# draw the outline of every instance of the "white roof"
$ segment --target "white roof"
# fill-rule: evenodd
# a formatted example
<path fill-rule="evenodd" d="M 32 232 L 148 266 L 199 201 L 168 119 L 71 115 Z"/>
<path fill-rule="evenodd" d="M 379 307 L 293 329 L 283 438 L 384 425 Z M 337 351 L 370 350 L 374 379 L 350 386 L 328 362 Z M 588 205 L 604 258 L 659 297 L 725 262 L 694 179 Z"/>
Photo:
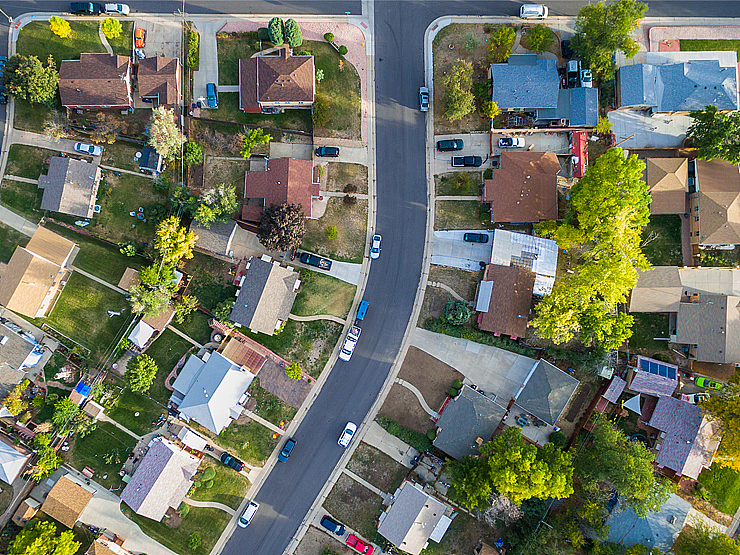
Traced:
<path fill-rule="evenodd" d="M 487 313 L 489 310 L 494 281 L 483 281 L 480 283 L 476 305 L 475 310 L 478 312 L 482 312 Z"/>
<path fill-rule="evenodd" d="M 10 485 L 16 479 L 23 469 L 29 456 L 23 454 L 4 442 L 0 441 L 0 480 Z"/>
<path fill-rule="evenodd" d="M 142 320 L 138 322 L 128 337 L 128 338 L 136 347 L 142 348 L 155 332 L 154 328 Z"/>
<path fill-rule="evenodd" d="M 192 430 L 184 426 L 183 426 L 179 433 L 177 437 L 186 445 L 191 448 L 198 451 L 203 451 L 206 444 L 207 444 L 207 440 Z"/>
<path fill-rule="evenodd" d="M 491 259 L 491 263 L 506 266 L 516 266 L 533 271 L 536 275 L 533 293 L 537 295 L 543 295 L 551 293 L 557 270 L 558 248 L 557 243 L 552 240 L 526 234 L 497 229 L 494 233 L 494 238 Z"/>

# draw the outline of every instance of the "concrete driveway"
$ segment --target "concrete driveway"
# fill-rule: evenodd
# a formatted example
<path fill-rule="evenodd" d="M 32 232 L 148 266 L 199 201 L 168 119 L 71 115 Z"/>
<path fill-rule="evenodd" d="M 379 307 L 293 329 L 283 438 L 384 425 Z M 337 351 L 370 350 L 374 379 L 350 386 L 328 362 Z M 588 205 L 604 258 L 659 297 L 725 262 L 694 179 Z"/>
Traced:
<path fill-rule="evenodd" d="M 206 97 L 206 86 L 209 82 L 219 84 L 217 44 L 216 34 L 226 21 L 221 21 L 209 21 L 199 22 L 195 25 L 200 36 L 199 49 L 200 62 L 198 70 L 193 72 L 193 99 L 204 101 Z M 208 117 L 207 111 L 203 117 Z"/>
<path fill-rule="evenodd" d="M 302 160 L 313 160 L 313 145 L 309 144 L 288 143 L 276 142 L 270 142 L 270 158 L 290 158 Z"/>
<path fill-rule="evenodd" d="M 489 143 L 489 133 L 482 132 L 480 133 L 445 135 L 437 135 L 434 137 L 435 151 L 433 165 L 434 163 L 434 174 L 456 171 L 467 170 L 474 170 L 479 171 L 490 165 L 485 163 L 481 168 L 453 168 L 451 164 L 452 156 L 471 156 L 475 155 L 480 156 L 484 161 L 489 155 L 490 148 Z M 436 142 L 440 140 L 455 139 L 463 139 L 464 147 L 462 150 L 453 152 L 440 152 L 436 150 Z"/>
<path fill-rule="evenodd" d="M 294 260 L 290 262 L 291 266 L 307 269 L 335 277 L 350 284 L 357 285 L 359 281 L 362 264 L 343 262 L 332 260 L 332 265 L 329 271 L 324 270 L 301 263 L 298 256 Z"/>
<path fill-rule="evenodd" d="M 493 240 L 493 233 L 479 230 L 468 230 L 471 232 L 488 234 L 489 238 L 487 243 L 476 243 L 466 242 L 462 239 L 467 230 L 457 230 L 453 231 L 435 231 L 433 243 L 431 263 L 439 265 L 458 268 L 470 271 L 480 270 L 480 262 L 490 263 Z"/>
<path fill-rule="evenodd" d="M 182 51 L 182 25 L 181 21 L 158 19 L 148 19 L 135 21 L 135 28 L 143 28 L 145 31 L 145 45 L 143 51 L 147 57 L 165 56 L 171 58 L 180 58 Z"/>

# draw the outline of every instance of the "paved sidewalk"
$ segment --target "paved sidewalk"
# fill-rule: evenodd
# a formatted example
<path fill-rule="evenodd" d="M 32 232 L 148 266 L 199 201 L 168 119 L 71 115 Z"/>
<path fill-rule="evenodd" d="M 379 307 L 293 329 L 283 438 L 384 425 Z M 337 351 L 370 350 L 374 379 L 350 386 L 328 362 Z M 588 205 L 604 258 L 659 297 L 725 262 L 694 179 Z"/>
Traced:
<path fill-rule="evenodd" d="M 9 179 L 15 181 L 32 184 L 38 184 L 38 179 L 32 179 L 18 176 L 10 175 L 5 175 L 4 177 L 5 179 Z"/>
<path fill-rule="evenodd" d="M 123 295 L 129 294 L 124 290 L 116 286 L 109 283 L 102 279 L 87 272 L 82 270 L 75 266 L 69 266 L 72 270 L 79 273 L 84 276 L 105 286 Z"/>
<path fill-rule="evenodd" d="M 220 510 L 225 512 L 232 516 L 233 516 L 237 513 L 233 509 L 223 504 L 215 502 L 204 502 L 196 501 L 186 497 L 183 501 L 188 505 L 196 507 L 212 508 Z"/>
<path fill-rule="evenodd" d="M 113 54 L 113 51 L 102 29 L 102 24 L 100 24 L 98 30 L 99 38 L 107 53 L 111 55 Z"/>
<path fill-rule="evenodd" d="M 300 316 L 292 314 L 289 314 L 289 319 L 301 322 L 306 322 L 320 320 L 327 320 L 335 322 L 342 325 L 346 324 L 346 320 L 340 318 L 332 315 L 324 315 L 304 316 Z"/>
<path fill-rule="evenodd" d="M 99 420 L 107 422 L 112 424 L 121 430 L 134 437 L 140 441 L 144 438 L 137 434 L 132 431 L 111 418 L 104 413 L 99 414 Z"/>
<path fill-rule="evenodd" d="M 396 378 L 396 382 L 412 392 L 417 398 L 422 407 L 431 417 L 436 419 L 439 418 L 439 413 L 431 409 L 424 398 L 422 392 L 412 384 L 400 378 Z"/>
<path fill-rule="evenodd" d="M 0 222 L 30 237 L 33 235 L 38 227 L 38 225 L 31 222 L 19 215 L 3 206 L 0 206 Z"/>
<path fill-rule="evenodd" d="M 398 462 L 408 468 L 413 468 L 412 460 L 420 454 L 417 450 L 407 444 L 398 438 L 389 433 L 376 422 L 372 421 L 369 426 L 366 433 L 362 439 L 366 443 L 378 449 Z"/>
<path fill-rule="evenodd" d="M 361 477 L 352 472 L 346 468 L 343 469 L 344 474 L 345 474 L 371 491 L 375 493 L 384 499 L 389 495 L 371 484 Z"/>

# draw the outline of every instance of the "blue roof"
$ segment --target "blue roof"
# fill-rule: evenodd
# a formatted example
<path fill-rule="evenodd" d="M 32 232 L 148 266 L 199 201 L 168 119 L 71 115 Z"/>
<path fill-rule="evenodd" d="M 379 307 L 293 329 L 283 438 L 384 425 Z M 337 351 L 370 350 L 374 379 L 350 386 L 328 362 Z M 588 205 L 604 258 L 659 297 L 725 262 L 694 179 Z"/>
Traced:
<path fill-rule="evenodd" d="M 556 108 L 558 101 L 559 80 L 555 61 L 548 59 L 538 59 L 533 55 L 512 55 L 506 64 L 491 64 L 492 99 L 502 109 L 519 109 Z"/>
<path fill-rule="evenodd" d="M 585 87 L 570 89 L 559 89 L 557 108 L 546 108 L 537 110 L 537 120 L 547 120 L 566 119 L 570 121 L 569 125 L 575 127 L 595 127 L 598 123 L 598 89 Z"/>
<path fill-rule="evenodd" d="M 87 385 L 81 381 L 75 386 L 75 391 L 84 397 L 87 397 L 91 390 L 91 386 Z"/>
<path fill-rule="evenodd" d="M 639 518 L 632 509 L 628 508 L 611 514 L 606 523 L 610 527 L 608 540 L 628 547 L 637 544 L 643 544 L 649 548 L 656 547 L 662 554 L 670 551 L 687 518 L 691 505 L 673 493 L 662 506 L 659 512 L 650 512 L 645 518 Z"/>

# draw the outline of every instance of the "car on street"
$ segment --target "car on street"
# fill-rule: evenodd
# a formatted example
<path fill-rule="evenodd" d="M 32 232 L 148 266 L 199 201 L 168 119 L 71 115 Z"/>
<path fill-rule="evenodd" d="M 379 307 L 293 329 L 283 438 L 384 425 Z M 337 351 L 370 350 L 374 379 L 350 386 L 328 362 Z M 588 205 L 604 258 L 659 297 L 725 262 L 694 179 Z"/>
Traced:
<path fill-rule="evenodd" d="M 93 156 L 101 156 L 103 151 L 101 147 L 99 146 L 81 142 L 77 142 L 74 146 L 74 150 L 78 152 Z"/>
<path fill-rule="evenodd" d="M 315 153 L 317 157 L 339 157 L 339 148 L 330 146 L 321 146 L 316 149 Z"/>
<path fill-rule="evenodd" d="M 100 4 L 96 3 L 88 2 L 75 2 L 70 5 L 70 12 L 77 15 L 97 15 L 103 12 L 103 8 Z"/>
<path fill-rule="evenodd" d="M 112 14 L 129 15 L 130 11 L 130 7 L 126 4 L 108 3 L 104 4 L 105 14 Z"/>
<path fill-rule="evenodd" d="M 339 536 L 343 536 L 346 530 L 344 526 L 332 518 L 328 515 L 325 515 L 320 522 L 321 526 L 333 533 Z"/>
<path fill-rule="evenodd" d="M 301 254 L 299 259 L 301 263 L 316 267 L 325 270 L 330 270 L 332 265 L 332 261 L 318 256 L 307 253 Z"/>
<path fill-rule="evenodd" d="M 354 534 L 350 534 L 346 541 L 346 545 L 361 554 L 366 555 L 372 555 L 374 551 L 374 547 L 357 538 Z"/>
<path fill-rule="evenodd" d="M 246 528 L 250 523 L 260 506 L 260 504 L 255 501 L 251 501 L 245 510 L 245 511 L 239 519 L 238 522 L 239 527 Z"/>
<path fill-rule="evenodd" d="M 378 259 L 380 255 L 381 250 L 381 246 L 382 236 L 378 234 L 374 234 L 372 238 L 372 242 L 370 250 L 370 259 Z"/>
<path fill-rule="evenodd" d="M 695 405 L 710 399 L 710 395 L 705 392 L 698 392 L 700 393 L 687 394 L 689 395 L 683 394 L 681 395 L 681 399 L 685 401 Z"/>
<path fill-rule="evenodd" d="M 283 448 L 278 456 L 278 462 L 286 462 L 296 444 L 296 440 L 291 437 L 286 442 Z"/>
<path fill-rule="evenodd" d="M 546 5 L 540 4 L 522 4 L 520 7 L 520 18 L 525 19 L 545 19 L 548 15 L 549 11 Z"/>
<path fill-rule="evenodd" d="M 429 89 L 423 86 L 419 88 L 419 95 L 420 111 L 429 111 Z"/>
<path fill-rule="evenodd" d="M 718 382 L 703 377 L 699 377 L 695 379 L 695 383 L 697 386 L 712 390 L 717 390 L 721 389 L 722 385 Z"/>
<path fill-rule="evenodd" d="M 480 167 L 482 164 L 482 158 L 479 156 L 452 156 L 452 167 Z"/>
<path fill-rule="evenodd" d="M 218 93 L 217 88 L 215 83 L 207 83 L 207 104 L 208 108 L 218 108 Z"/>
<path fill-rule="evenodd" d="M 440 152 L 458 151 L 464 149 L 464 144 L 462 139 L 450 139 L 448 140 L 441 140 L 437 142 L 437 150 Z"/>
<path fill-rule="evenodd" d="M 338 441 L 338 445 L 346 448 L 349 444 L 357 429 L 357 425 L 350 421 L 346 424 L 342 433 Z"/>
<path fill-rule="evenodd" d="M 5 87 L 4 85 L 0 85 L 0 105 L 2 105 L 7 104 L 8 100 L 7 95 L 5 92 Z"/>
<path fill-rule="evenodd" d="M 478 243 L 487 243 L 489 239 L 488 235 L 484 233 L 465 233 L 463 239 L 465 242 Z"/>
<path fill-rule="evenodd" d="M 348 332 L 341 350 L 340 349 L 339 358 L 344 361 L 349 361 L 352 355 L 355 348 L 361 332 L 361 328 L 357 326 L 352 326 Z"/>
<path fill-rule="evenodd" d="M 135 45 L 136 48 L 144 48 L 145 44 L 145 30 L 142 28 L 137 28 L 134 33 Z"/>
<path fill-rule="evenodd" d="M 524 138 L 520 137 L 503 137 L 498 139 L 498 148 L 522 148 L 525 146 L 525 142 Z"/>
<path fill-rule="evenodd" d="M 223 452 L 220 458 L 221 462 L 227 466 L 239 472 L 244 468 L 244 463 L 232 455 L 226 452 Z"/>

